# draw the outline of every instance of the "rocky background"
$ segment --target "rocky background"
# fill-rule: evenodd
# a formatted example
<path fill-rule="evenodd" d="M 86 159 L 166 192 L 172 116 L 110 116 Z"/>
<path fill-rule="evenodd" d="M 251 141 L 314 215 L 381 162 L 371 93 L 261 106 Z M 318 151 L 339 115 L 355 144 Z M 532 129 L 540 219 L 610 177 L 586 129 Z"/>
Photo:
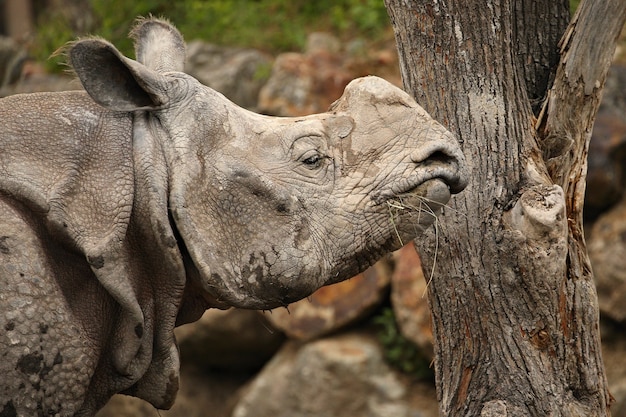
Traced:
<path fill-rule="evenodd" d="M 345 282 L 321 289 L 310 297 L 281 309 L 260 312 L 233 309 L 207 311 L 200 321 L 176 329 L 182 357 L 182 387 L 173 409 L 159 412 L 146 403 L 119 394 L 97 417 L 157 416 L 168 417 L 318 417 L 348 416 L 379 417 L 428 417 L 437 415 L 437 402 L 430 365 L 433 354 L 426 290 L 431 276 L 421 268 L 420 259 L 411 243 L 363 273 Z M 187 72 L 246 108 L 276 116 L 295 116 L 324 111 L 340 95 L 348 81 L 372 73 L 401 86 L 395 43 L 373 46 L 359 40 L 343 44 L 327 33 L 311 33 L 304 51 L 271 56 L 256 50 L 227 48 L 198 41 L 190 41 Z M 586 218 L 587 240 L 597 282 L 602 320 L 604 356 L 614 402 L 613 417 L 626 417 L 626 143 L 626 66 L 617 63 L 611 70 L 590 148 Z M 79 85 L 68 77 L 47 74 L 9 39 L 0 39 L 0 96 L 22 92 L 74 89 Z"/>

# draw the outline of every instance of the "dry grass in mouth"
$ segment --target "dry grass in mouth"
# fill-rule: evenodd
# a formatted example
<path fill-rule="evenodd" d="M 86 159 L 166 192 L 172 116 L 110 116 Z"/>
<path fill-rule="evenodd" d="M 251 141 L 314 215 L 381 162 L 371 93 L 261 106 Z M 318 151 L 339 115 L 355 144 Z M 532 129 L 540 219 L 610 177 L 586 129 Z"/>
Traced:
<path fill-rule="evenodd" d="M 396 198 L 387 200 L 386 202 L 388 206 L 390 216 L 390 220 L 392 224 L 397 237 L 401 245 L 404 246 L 405 242 L 403 242 L 396 225 L 396 220 L 402 212 L 408 211 L 417 213 L 418 217 L 417 221 L 419 222 L 422 215 L 434 217 L 435 237 L 435 246 L 433 264 L 427 282 L 426 288 L 423 295 L 425 295 L 429 285 L 433 278 L 436 265 L 437 265 L 437 259 L 439 243 L 440 225 L 439 219 L 436 212 L 431 206 L 437 205 L 442 208 L 445 207 L 458 213 L 458 210 L 425 197 L 412 195 L 411 198 L 418 197 L 419 204 L 408 204 L 403 200 L 402 196 L 396 196 Z"/>
<path fill-rule="evenodd" d="M 419 215 L 417 221 L 419 222 L 422 215 L 434 217 L 435 235 L 435 247 L 433 265 L 431 269 L 425 290 L 423 296 L 425 295 L 429 285 L 433 278 L 437 259 L 439 240 L 439 220 L 436 213 L 427 202 L 435 203 L 435 202 L 419 195 L 418 198 L 419 202 L 417 206 L 410 204 L 406 204 L 400 195 L 394 199 L 387 200 L 390 215 L 390 219 L 397 237 L 401 245 L 404 246 L 405 242 L 403 242 L 396 225 L 396 219 L 401 212 L 408 211 L 416 212 Z"/>

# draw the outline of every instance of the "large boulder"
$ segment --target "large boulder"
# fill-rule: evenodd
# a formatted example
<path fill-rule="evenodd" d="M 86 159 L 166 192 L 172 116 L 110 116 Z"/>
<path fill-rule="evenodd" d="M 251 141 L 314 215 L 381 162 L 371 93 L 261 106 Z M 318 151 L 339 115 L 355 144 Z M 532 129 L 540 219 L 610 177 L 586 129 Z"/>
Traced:
<path fill-rule="evenodd" d="M 27 55 L 26 51 L 10 38 L 0 36 L 0 89 L 6 88 L 6 87 L 19 81 L 22 76 L 22 69 L 27 59 Z"/>
<path fill-rule="evenodd" d="M 611 406 L 611 417 L 626 417 L 626 354 L 626 338 L 624 338 L 624 327 L 615 323 L 607 323 L 606 321 L 602 323 L 602 351 L 606 372 L 606 376 L 608 381 L 611 394 L 615 401 Z"/>
<path fill-rule="evenodd" d="M 626 110 L 626 90 L 624 87 L 626 84 L 626 63 L 622 62 L 615 62 L 610 68 L 607 77 L 604 88 L 602 100 L 600 108 L 610 114 L 612 114 L 623 117 L 624 119 Z"/>
<path fill-rule="evenodd" d="M 594 126 L 588 154 L 588 170 L 586 184 L 585 207 L 584 211 L 586 221 L 594 220 L 605 211 L 616 203 L 622 198 L 626 184 L 625 172 L 626 160 L 626 119 L 624 115 L 619 116 L 607 110 L 603 110 L 598 113 Z"/>
<path fill-rule="evenodd" d="M 588 245 L 588 250 L 594 273 L 601 312 L 607 317 L 622 322 L 626 321 L 626 270 L 626 200 L 622 201 L 603 215 L 594 223 L 587 239 Z"/>
<path fill-rule="evenodd" d="M 341 416 L 397 417 L 407 417 L 411 415 L 406 388 L 399 375 L 384 362 L 381 348 L 374 338 L 365 334 L 347 333 L 339 336 L 319 340 L 302 345 L 293 341 L 287 343 L 246 389 L 235 407 L 231 417 L 318 417 Z"/>
<path fill-rule="evenodd" d="M 611 67 L 606 83 L 603 99 L 595 124 L 589 150 L 587 184 L 585 202 L 585 211 L 588 248 L 596 282 L 600 308 L 604 316 L 620 322 L 626 321 L 626 242 L 626 198 L 623 193 L 626 185 L 626 93 L 623 87 L 626 82 L 626 65 L 615 64 Z"/>
<path fill-rule="evenodd" d="M 259 111 L 268 114 L 279 116 L 300 116 L 323 111 L 328 108 L 331 103 L 340 96 L 346 85 L 355 77 L 340 66 L 333 55 L 329 53 L 316 52 L 312 54 L 303 54 L 291 52 L 279 55 L 276 60 L 269 80 L 261 90 L 259 97 Z"/>
<path fill-rule="evenodd" d="M 187 59 L 185 71 L 196 78 L 204 84 L 220 92 L 239 106 L 256 111 L 259 92 L 269 76 L 273 60 L 269 55 L 257 50 L 220 46 L 196 40 L 189 43 L 187 49 Z"/>
<path fill-rule="evenodd" d="M 311 33 L 307 39 L 307 44 L 303 53 L 290 52 L 279 55 L 276 59 L 269 79 L 259 93 L 259 112 L 280 116 L 299 116 L 323 111 L 340 96 L 344 88 L 352 79 L 366 75 L 378 75 L 397 85 L 401 84 L 399 73 L 397 54 L 394 47 L 381 50 L 370 50 L 356 40 L 344 46 L 332 35 L 325 33 Z"/>
<path fill-rule="evenodd" d="M 196 368 L 208 370 L 255 371 L 261 368 L 274 354 L 280 347 L 284 340 L 284 335 L 272 327 L 264 317 L 260 317 L 254 310 L 233 309 L 226 310 L 211 309 L 206 311 L 200 320 L 180 327 L 175 330 L 183 362 L 191 364 Z"/>
<path fill-rule="evenodd" d="M 594 126 L 588 154 L 588 170 L 586 183 L 585 208 L 584 212 L 586 221 L 592 221 L 622 198 L 626 184 L 626 173 L 624 169 L 626 165 L 626 93 L 623 87 L 626 83 L 626 66 L 617 64 L 611 67 L 607 78 L 603 98 Z"/>

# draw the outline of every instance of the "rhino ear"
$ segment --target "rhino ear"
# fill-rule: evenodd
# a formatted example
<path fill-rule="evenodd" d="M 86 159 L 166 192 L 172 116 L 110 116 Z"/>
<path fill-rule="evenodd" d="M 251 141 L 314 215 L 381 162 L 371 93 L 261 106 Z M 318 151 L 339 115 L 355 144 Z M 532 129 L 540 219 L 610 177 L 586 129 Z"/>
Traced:
<path fill-rule="evenodd" d="M 75 42 L 69 47 L 69 62 L 75 71 L 88 94 L 99 104 L 109 109 L 117 111 L 152 110 L 160 108 L 168 102 L 167 89 L 168 79 L 164 76 L 131 59 L 124 57 L 112 44 L 100 39 L 88 39 Z"/>
<path fill-rule="evenodd" d="M 147 67 L 160 73 L 172 71 L 183 72 L 185 63 L 186 49 L 185 43 L 182 34 L 171 24 L 165 20 L 150 18 L 146 19 L 139 17 L 129 35 L 134 41 L 136 60 Z"/>

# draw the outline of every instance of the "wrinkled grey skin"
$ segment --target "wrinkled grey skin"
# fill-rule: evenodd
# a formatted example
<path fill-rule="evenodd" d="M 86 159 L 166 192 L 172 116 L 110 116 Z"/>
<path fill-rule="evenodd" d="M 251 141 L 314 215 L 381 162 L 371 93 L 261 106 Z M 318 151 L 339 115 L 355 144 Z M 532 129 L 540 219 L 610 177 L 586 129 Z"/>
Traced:
<path fill-rule="evenodd" d="M 375 76 L 353 81 L 327 113 L 298 118 L 268 117 L 245 111 L 183 72 L 184 42 L 175 28 L 159 20 L 141 20 L 133 32 L 137 47 L 137 62 L 123 57 L 110 43 L 92 38 L 69 46 L 69 60 L 87 91 L 13 96 L 0 101 L 0 415 L 92 416 L 114 393 L 122 392 L 142 398 L 159 408 L 171 407 L 178 387 L 179 358 L 173 334 L 174 326 L 194 320 L 207 308 L 233 306 L 266 310 L 303 298 L 321 286 L 349 278 L 432 224 L 434 211 L 465 186 L 462 156 L 454 139 L 405 93 Z M 391 208 L 389 201 L 417 207 L 423 202 L 425 211 Z"/>

